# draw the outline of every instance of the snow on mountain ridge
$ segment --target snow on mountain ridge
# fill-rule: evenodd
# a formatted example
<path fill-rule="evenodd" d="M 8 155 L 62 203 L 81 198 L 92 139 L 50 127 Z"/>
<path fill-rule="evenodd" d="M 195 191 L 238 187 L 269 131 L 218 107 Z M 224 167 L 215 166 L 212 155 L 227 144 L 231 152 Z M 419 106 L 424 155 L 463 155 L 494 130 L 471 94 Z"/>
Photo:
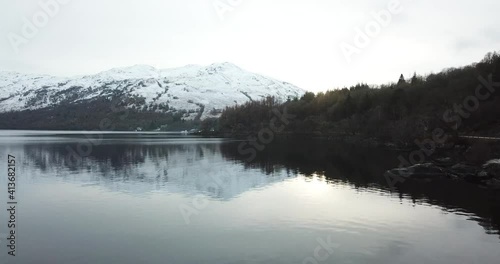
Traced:
<path fill-rule="evenodd" d="M 129 106 L 138 109 L 161 111 L 185 111 L 185 119 L 216 117 L 225 107 L 237 104 L 242 104 L 251 100 L 260 100 L 268 96 L 273 96 L 282 101 L 303 95 L 305 91 L 293 85 L 246 71 L 233 64 L 225 62 L 212 64 L 208 66 L 190 65 L 178 68 L 160 70 L 148 65 L 135 65 L 130 67 L 114 68 L 94 75 L 72 78 L 64 78 L 42 75 L 26 75 L 15 73 L 0 72 L 0 112 L 12 111 L 33 110 L 56 106 L 62 103 L 76 103 L 103 97 L 110 98 L 119 93 L 123 93 L 137 101 Z"/>
<path fill-rule="evenodd" d="M 181 72 L 186 74 L 193 73 L 196 71 L 208 71 L 212 72 L 223 71 L 242 71 L 242 69 L 235 65 L 231 63 L 227 62 L 221 63 L 215 63 L 208 66 L 204 66 L 198 65 L 193 64 L 182 67 L 170 68 L 162 69 L 158 69 L 152 66 L 139 64 L 127 67 L 121 67 L 115 68 L 105 71 L 99 73 L 94 75 L 89 75 L 85 77 L 94 78 L 96 77 L 101 78 L 107 78 L 111 77 L 116 80 L 135 79 L 142 79 L 167 77 L 171 75 L 172 73 Z"/>
<path fill-rule="evenodd" d="M 135 65 L 130 67 L 114 68 L 110 70 L 102 72 L 92 76 L 87 77 L 96 77 L 106 79 L 106 78 L 110 79 L 119 80 L 134 79 L 157 78 L 161 77 L 158 70 L 152 66 L 146 65 Z"/>

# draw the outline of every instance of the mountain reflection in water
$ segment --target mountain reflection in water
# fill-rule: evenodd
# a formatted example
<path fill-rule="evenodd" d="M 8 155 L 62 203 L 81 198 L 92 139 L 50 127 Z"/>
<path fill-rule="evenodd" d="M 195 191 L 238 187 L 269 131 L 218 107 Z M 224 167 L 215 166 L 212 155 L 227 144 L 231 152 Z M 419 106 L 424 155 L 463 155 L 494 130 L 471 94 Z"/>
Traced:
<path fill-rule="evenodd" d="M 276 141 L 258 154 L 256 159 L 250 162 L 238 152 L 239 141 L 160 135 L 109 134 L 97 145 L 93 145 L 90 154 L 77 163 L 68 161 L 70 150 L 77 150 L 86 139 L 77 133 L 17 134 L 0 134 L 1 155 L 16 154 L 19 164 L 21 198 L 25 206 L 20 219 L 50 218 L 42 210 L 54 210 L 64 215 L 68 222 L 58 223 L 75 239 L 85 237 L 85 224 L 78 221 L 99 215 L 105 218 L 98 220 L 109 229 L 99 228 L 94 235 L 134 240 L 119 245 L 99 244 L 111 256 L 91 255 L 73 263 L 107 263 L 102 260 L 129 263 L 140 259 L 150 263 L 164 263 L 168 257 L 171 263 L 197 263 L 203 260 L 207 263 L 300 263 L 312 253 L 318 237 L 333 233 L 341 246 L 332 260 L 356 263 L 400 263 L 396 257 L 404 253 L 414 257 L 415 263 L 426 259 L 441 263 L 453 263 L 456 259 L 443 256 L 477 253 L 481 255 L 483 263 L 495 263 L 499 253 L 500 213 L 498 193 L 463 182 L 443 180 L 431 182 L 407 182 L 398 186 L 398 193 L 391 193 L 383 175 L 385 171 L 398 165 L 397 153 L 393 151 L 318 140 L 300 140 Z M 148 251 L 136 259 L 125 253 L 120 257 L 110 253 L 119 247 L 131 249 L 140 235 L 128 233 L 141 217 L 134 212 L 146 211 L 151 230 L 143 230 L 151 239 Z M 452 246 L 462 250 L 445 253 L 431 250 L 430 259 L 421 255 L 422 248 L 430 247 L 434 240 L 443 239 L 437 232 L 449 232 L 458 236 L 449 238 L 449 244 L 469 236 L 474 228 L 472 223 L 479 224 L 483 230 L 481 237 Z M 40 223 L 26 222 L 24 246 L 30 252 L 40 247 L 50 253 L 53 249 L 50 244 L 44 245 L 37 244 L 39 238 L 56 234 L 42 232 Z M 201 196 L 210 201 L 210 206 L 194 215 L 191 224 L 186 224 L 179 210 L 180 205 L 190 205 L 193 198 Z M 69 248 L 56 260 L 65 261 L 73 259 L 78 249 Z M 201 254 L 190 256 L 188 248 L 196 244 Z M 462 249 L 470 243 L 479 243 L 483 249 L 470 248 Z M 163 251 L 156 247 L 160 241 L 172 249 Z M 118 215 L 125 217 L 115 226 L 109 225 Z M 56 235 L 55 241 L 68 241 L 69 237 Z M 29 257 L 23 256 L 20 263 L 31 263 Z M 177 240 L 166 243 L 166 233 Z M 453 218 L 439 216 L 435 210 Z M 115 212 L 108 216 L 98 212 Z M 245 237 L 245 241 L 239 240 L 235 236 Z M 243 248 L 248 248 L 249 252 L 239 252 Z M 382 242 L 384 247 L 374 246 Z M 451 221 L 452 226 L 442 221 Z M 220 244 L 211 244 L 214 239 Z M 496 237 L 486 239 L 484 235 Z"/>

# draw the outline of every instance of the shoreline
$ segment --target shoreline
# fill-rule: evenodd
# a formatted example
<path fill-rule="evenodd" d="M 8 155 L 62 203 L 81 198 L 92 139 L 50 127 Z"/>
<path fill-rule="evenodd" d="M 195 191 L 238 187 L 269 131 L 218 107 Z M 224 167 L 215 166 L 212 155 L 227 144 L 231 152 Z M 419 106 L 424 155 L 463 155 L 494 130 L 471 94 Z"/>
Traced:
<path fill-rule="evenodd" d="M 384 176 L 391 178 L 397 182 L 404 182 L 408 180 L 418 180 L 431 181 L 441 179 L 460 180 L 493 189 L 500 189 L 500 142 L 496 141 L 486 141 L 479 137 L 475 137 L 457 136 L 443 144 L 437 146 L 433 149 L 431 154 L 427 156 L 421 162 L 408 163 L 404 166 L 388 170 Z M 395 142 L 384 141 L 374 138 L 367 138 L 360 135 L 346 135 L 315 133 L 280 133 L 275 135 L 275 139 L 283 140 L 303 139 L 318 140 L 337 141 L 364 147 L 368 147 L 383 148 L 393 150 L 399 153 L 404 157 L 409 153 L 421 151 L 429 151 L 422 148 L 414 143 L 399 144 Z M 216 137 L 238 139 L 247 139 L 252 136 L 255 137 L 256 133 L 214 133 L 198 133 L 198 135 L 208 137 Z"/>

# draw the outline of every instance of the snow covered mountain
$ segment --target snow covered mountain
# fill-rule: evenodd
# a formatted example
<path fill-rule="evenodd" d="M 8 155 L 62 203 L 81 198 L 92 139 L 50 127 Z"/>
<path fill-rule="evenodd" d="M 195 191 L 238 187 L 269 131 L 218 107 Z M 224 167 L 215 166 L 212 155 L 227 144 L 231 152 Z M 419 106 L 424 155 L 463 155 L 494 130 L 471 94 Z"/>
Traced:
<path fill-rule="evenodd" d="M 284 101 L 288 99 L 302 96 L 306 92 L 291 84 L 245 71 L 230 63 L 220 63 L 207 66 L 190 65 L 179 68 L 160 70 L 150 66 L 140 65 L 124 68 L 116 68 L 93 75 L 71 78 L 63 78 L 44 75 L 28 75 L 11 72 L 0 72 L 0 113 L 15 111 L 47 109 L 63 105 L 69 105 L 83 103 L 90 103 L 94 100 L 103 98 L 111 100 L 117 96 L 129 98 L 127 107 L 141 111 L 170 112 L 182 112 L 184 120 L 191 120 L 196 118 L 205 119 L 209 117 L 217 117 L 225 107 L 252 101 L 260 100 L 269 96 L 273 96 L 279 100 Z"/>

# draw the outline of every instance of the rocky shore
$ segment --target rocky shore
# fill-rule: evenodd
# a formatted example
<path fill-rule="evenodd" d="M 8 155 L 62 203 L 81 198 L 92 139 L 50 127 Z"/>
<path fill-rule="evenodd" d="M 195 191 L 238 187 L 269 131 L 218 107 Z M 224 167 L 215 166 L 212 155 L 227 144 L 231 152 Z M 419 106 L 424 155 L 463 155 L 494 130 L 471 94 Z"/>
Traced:
<path fill-rule="evenodd" d="M 386 172 L 386 176 L 401 179 L 410 180 L 422 180 L 429 181 L 446 178 L 452 180 L 461 180 L 480 185 L 489 188 L 496 189 L 500 189 L 500 159 L 496 159 L 490 160 L 479 166 L 465 163 L 457 163 L 451 158 L 440 158 L 432 162 L 414 165 L 409 167 L 392 169 Z"/>

